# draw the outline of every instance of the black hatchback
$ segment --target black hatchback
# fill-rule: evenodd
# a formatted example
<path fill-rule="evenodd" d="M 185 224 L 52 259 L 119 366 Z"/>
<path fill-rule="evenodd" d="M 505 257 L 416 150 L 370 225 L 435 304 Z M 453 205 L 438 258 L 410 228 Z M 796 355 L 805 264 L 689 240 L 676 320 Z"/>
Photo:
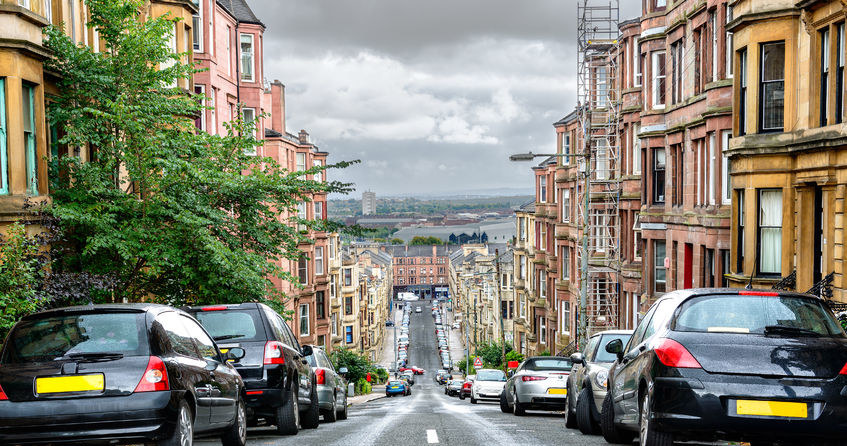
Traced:
<path fill-rule="evenodd" d="M 630 443 L 637 432 L 642 446 L 669 445 L 676 440 L 716 440 L 749 441 L 759 445 L 785 441 L 809 444 L 842 444 L 847 427 L 847 337 L 825 302 L 814 296 L 786 292 L 727 289 L 677 290 L 660 298 L 646 314 L 626 346 L 619 341 L 608 343 L 606 350 L 619 356 L 609 373 L 609 390 L 602 409 L 601 424 L 605 440 L 614 443 Z"/>
<path fill-rule="evenodd" d="M 46 311 L 25 317 L 9 332 L 0 357 L 0 441 L 6 444 L 71 442 L 90 444 L 102 443 L 153 442 L 164 445 L 191 445 L 195 434 L 221 435 L 225 445 L 243 446 L 246 442 L 246 412 L 242 394 L 244 381 L 227 361 L 238 359 L 244 351 L 234 349 L 222 355 L 216 344 L 194 318 L 184 312 L 163 305 L 121 304 L 72 307 Z"/>

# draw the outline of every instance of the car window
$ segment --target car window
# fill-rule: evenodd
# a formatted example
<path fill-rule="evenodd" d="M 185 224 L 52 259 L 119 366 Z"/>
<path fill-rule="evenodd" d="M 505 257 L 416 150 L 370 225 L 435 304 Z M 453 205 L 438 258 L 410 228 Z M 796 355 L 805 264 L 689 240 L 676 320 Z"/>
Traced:
<path fill-rule="evenodd" d="M 649 339 L 668 323 L 677 307 L 675 301 L 671 300 L 665 300 L 660 302 L 653 317 L 647 327 L 644 333 L 644 340 Z"/>
<path fill-rule="evenodd" d="M 289 340 L 289 344 L 292 348 L 298 352 L 301 352 L 301 347 L 296 337 L 293 333 L 288 325 L 282 320 L 281 316 L 275 314 L 275 318 L 278 322 L 278 323 L 282 324 L 283 330 L 285 334 Z"/>
<path fill-rule="evenodd" d="M 608 353 L 605 349 L 609 342 L 617 339 L 621 340 L 624 345 L 629 341 L 630 335 L 628 334 L 609 334 L 601 336 L 598 348 L 593 362 L 606 362 L 610 363 L 615 361 L 617 359 L 617 355 Z"/>
<path fill-rule="evenodd" d="M 793 296 L 764 296 L 744 295 L 730 296 L 703 296 L 690 299 L 681 306 L 680 313 L 674 324 L 674 330 L 694 332 L 716 332 L 750 334 L 762 334 L 773 331 L 775 326 L 783 329 L 802 330 L 822 336 L 838 335 L 843 337 L 843 332 L 829 310 L 825 307 L 822 301 Z"/>
<path fill-rule="evenodd" d="M 203 359 L 218 361 L 220 361 L 220 359 L 217 348 L 212 340 L 197 322 L 185 316 L 181 316 L 186 327 Z"/>
<path fill-rule="evenodd" d="M 264 312 L 272 331 L 276 338 L 278 340 L 290 346 L 291 340 L 287 336 L 283 327 L 285 324 L 280 321 L 275 312 L 271 311 L 267 309 L 263 309 Z"/>
<path fill-rule="evenodd" d="M 655 312 L 656 307 L 655 303 L 648 311 L 637 327 L 634 333 L 626 347 L 623 351 L 627 352 L 631 350 L 637 346 L 641 344 L 646 330 L 649 323 L 652 317 Z"/>
<path fill-rule="evenodd" d="M 318 349 L 319 355 L 319 363 L 323 367 L 334 371 L 335 370 L 333 365 L 323 349 Z"/>
<path fill-rule="evenodd" d="M 156 319 L 164 329 L 170 346 L 170 350 L 177 354 L 194 358 L 201 358 L 192 339 L 191 334 L 184 323 L 184 318 L 174 312 L 167 312 L 159 315 Z"/>
<path fill-rule="evenodd" d="M 585 353 L 585 358 L 587 362 L 592 362 L 594 357 L 596 353 L 597 346 L 599 341 L 599 336 L 593 336 L 589 341 L 584 351 Z"/>
<path fill-rule="evenodd" d="M 482 381 L 506 381 L 506 377 L 503 371 L 497 370 L 484 370 L 477 373 L 477 380 Z"/>
<path fill-rule="evenodd" d="M 264 341 L 264 330 L 261 330 L 261 323 L 258 312 L 254 310 L 227 310 L 225 311 L 198 311 L 192 314 L 196 318 L 215 340 L 219 342 L 239 342 Z"/>
<path fill-rule="evenodd" d="M 531 371 L 547 371 L 568 370 L 572 370 L 573 364 L 569 359 L 555 358 L 537 358 L 527 361 L 525 369 Z"/>
<path fill-rule="evenodd" d="M 67 355 L 93 353 L 120 353 L 126 356 L 140 356 L 149 354 L 145 323 L 145 313 L 119 313 L 111 312 L 92 314 L 71 314 L 27 320 L 19 323 L 8 338 L 6 351 L 2 362 L 7 364 L 46 361 L 50 361 Z"/>

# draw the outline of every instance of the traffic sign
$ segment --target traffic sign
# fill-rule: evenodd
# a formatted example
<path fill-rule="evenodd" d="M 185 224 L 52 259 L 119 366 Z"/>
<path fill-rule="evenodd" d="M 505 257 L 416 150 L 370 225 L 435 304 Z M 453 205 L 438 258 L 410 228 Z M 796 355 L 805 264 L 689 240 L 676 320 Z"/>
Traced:
<path fill-rule="evenodd" d="M 480 357 L 476 357 L 474 361 L 474 368 L 482 368 L 483 364 L 483 363 Z"/>

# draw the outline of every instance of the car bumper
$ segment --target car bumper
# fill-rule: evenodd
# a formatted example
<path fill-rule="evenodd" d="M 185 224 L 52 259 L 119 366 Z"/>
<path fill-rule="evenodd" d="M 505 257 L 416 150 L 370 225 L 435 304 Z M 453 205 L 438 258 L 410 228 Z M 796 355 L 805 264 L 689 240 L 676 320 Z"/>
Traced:
<path fill-rule="evenodd" d="M 335 390 L 333 386 L 325 385 L 317 385 L 317 393 L 319 404 L 319 408 L 325 410 L 331 410 L 336 399 Z"/>
<path fill-rule="evenodd" d="M 52 443 L 83 443 L 88 444 L 140 442 L 155 441 L 168 437 L 174 430 L 179 398 L 179 392 L 162 391 L 137 393 L 126 396 L 83 398 L 62 400 L 16 402 L 0 401 L 0 441 L 13 444 Z"/>
<path fill-rule="evenodd" d="M 474 399 L 495 399 L 499 400 L 500 397 L 504 389 L 480 389 L 473 392 Z"/>
<path fill-rule="evenodd" d="M 406 393 L 405 389 L 386 389 L 386 395 L 401 395 Z"/>
<path fill-rule="evenodd" d="M 764 439 L 780 440 L 791 439 L 842 439 L 847 427 L 847 375 L 827 380 L 805 379 L 782 379 L 747 376 L 711 374 L 700 369 L 684 369 L 679 372 L 684 376 L 655 378 L 652 398 L 656 424 L 660 429 L 678 433 L 686 438 L 735 440 Z M 806 403 L 808 408 L 807 418 L 793 418 L 737 415 L 735 404 L 736 399 L 800 402 Z"/>
<path fill-rule="evenodd" d="M 245 405 L 247 406 L 248 412 L 263 415 L 274 415 L 274 411 L 283 405 L 288 399 L 285 391 L 281 389 L 253 389 L 247 388 L 245 394 Z"/>
<path fill-rule="evenodd" d="M 552 385 L 544 381 L 530 382 L 520 382 L 515 384 L 515 393 L 521 404 L 528 408 L 552 410 L 564 410 L 566 406 L 567 396 L 566 384 L 563 379 L 561 383 L 556 382 Z M 559 390 L 564 390 L 565 393 L 555 393 Z"/>

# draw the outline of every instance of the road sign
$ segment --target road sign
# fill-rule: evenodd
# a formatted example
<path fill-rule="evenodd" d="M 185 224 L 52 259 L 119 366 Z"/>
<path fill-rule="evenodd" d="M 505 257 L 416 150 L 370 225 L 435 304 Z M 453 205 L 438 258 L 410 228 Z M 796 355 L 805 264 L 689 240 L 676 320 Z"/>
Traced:
<path fill-rule="evenodd" d="M 482 368 L 483 364 L 483 363 L 480 357 L 476 357 L 474 361 L 474 368 Z"/>

